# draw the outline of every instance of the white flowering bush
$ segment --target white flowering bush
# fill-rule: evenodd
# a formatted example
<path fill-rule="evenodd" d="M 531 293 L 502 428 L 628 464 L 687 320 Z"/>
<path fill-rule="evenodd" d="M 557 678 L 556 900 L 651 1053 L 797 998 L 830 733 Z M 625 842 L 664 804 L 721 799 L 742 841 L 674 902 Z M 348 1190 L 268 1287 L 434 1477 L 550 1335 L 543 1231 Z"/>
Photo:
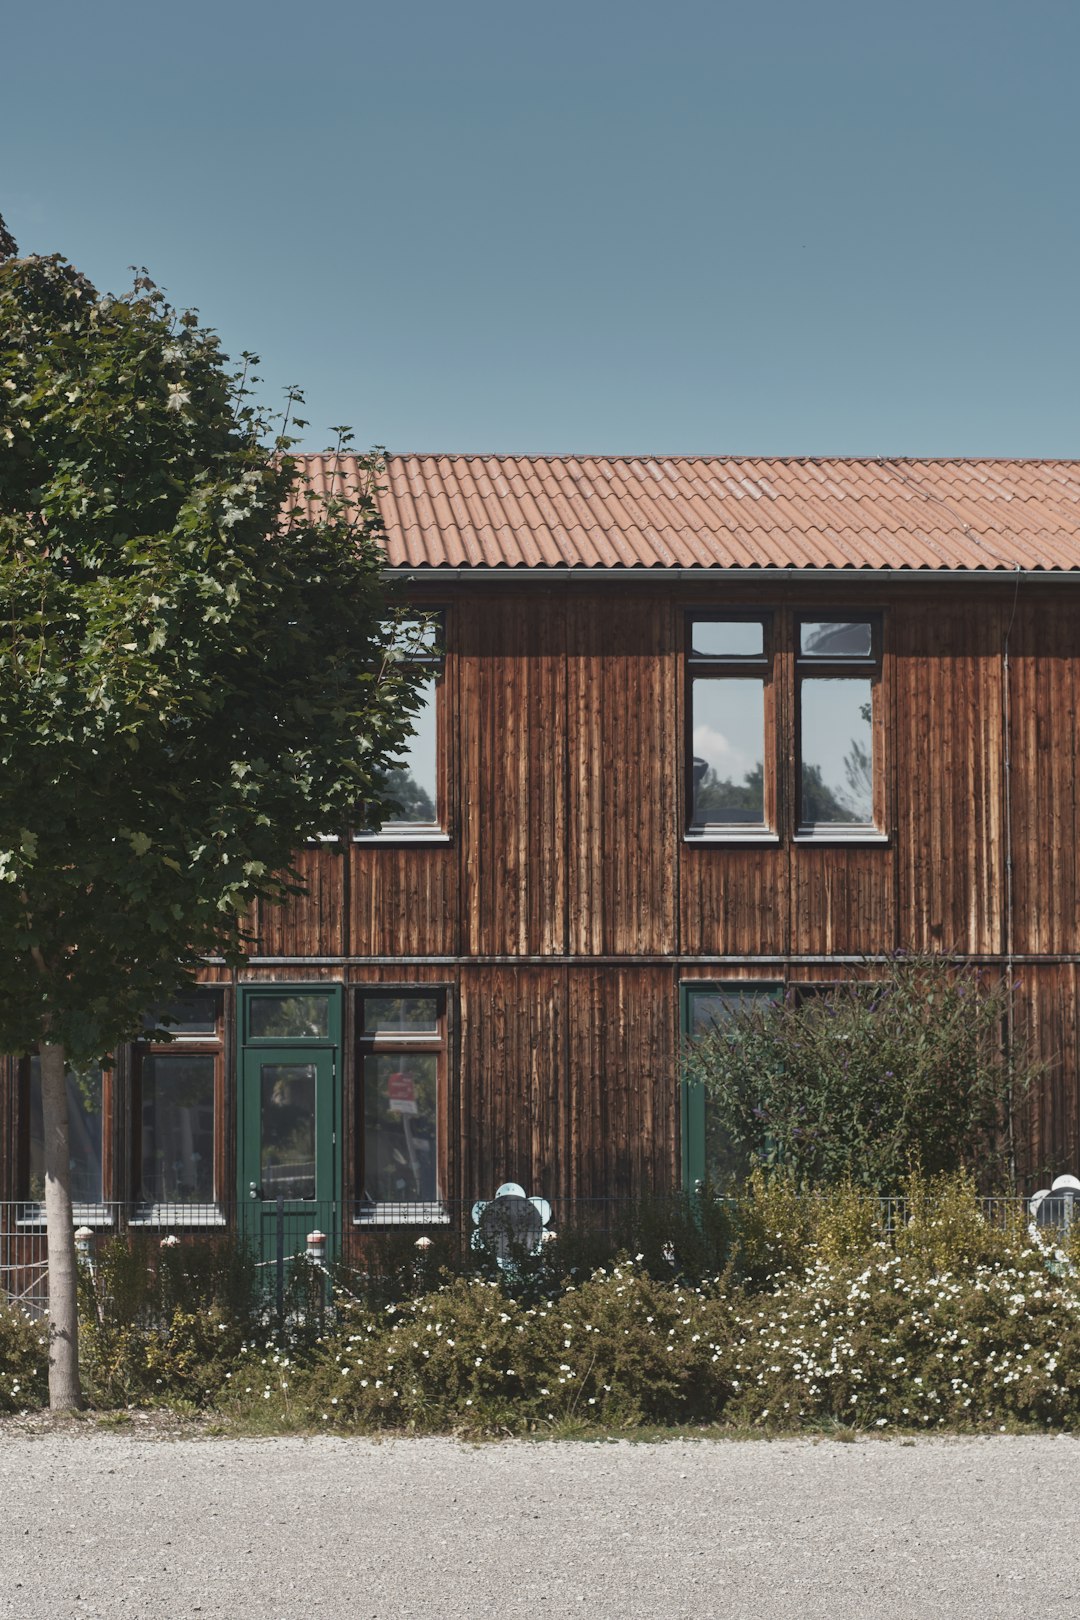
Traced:
<path fill-rule="evenodd" d="M 313 1426 L 471 1433 L 519 1433 L 578 1424 L 612 1429 L 679 1422 L 783 1430 L 840 1426 L 868 1431 L 1080 1427 L 1080 1286 L 1076 1253 L 1018 1223 L 1011 1228 L 984 1220 L 971 1183 L 961 1177 L 931 1184 L 914 1177 L 907 1185 L 907 1219 L 893 1232 L 886 1230 L 878 1203 L 850 1187 L 814 1199 L 798 1198 L 788 1184 L 758 1180 L 746 1188 L 732 1217 L 733 1255 L 725 1274 L 696 1284 L 654 1276 L 643 1254 L 595 1271 L 588 1280 L 540 1299 L 520 1280 L 449 1279 L 426 1295 L 380 1308 L 343 1301 L 339 1326 L 294 1385 L 292 1410 Z"/>
<path fill-rule="evenodd" d="M 779 1428 L 836 1423 L 863 1429 L 952 1429 L 1025 1426 L 1074 1428 L 1080 1426 L 1080 1287 L 1073 1272 L 1051 1273 L 1041 1246 L 1020 1247 L 1009 1259 L 928 1273 L 916 1257 L 880 1242 L 856 1263 L 839 1264 L 819 1257 L 734 1313 L 727 1362 L 732 1392 L 724 1415 L 729 1422 Z"/>
<path fill-rule="evenodd" d="M 635 1261 L 622 1261 L 549 1300 L 517 1299 L 492 1280 L 456 1279 L 422 1297 L 379 1311 L 343 1309 L 343 1329 L 328 1342 L 304 1393 L 310 1422 L 317 1425 L 518 1434 L 553 1425 L 598 1424 L 614 1428 L 708 1418 L 722 1408 L 726 1393 L 716 1344 L 710 1340 L 709 1318 L 716 1315 L 715 1302 L 705 1290 L 655 1281 Z"/>
<path fill-rule="evenodd" d="M 0 1412 L 16 1412 L 41 1405 L 47 1395 L 47 1328 L 43 1321 L 33 1319 L 17 1307 L 0 1305 Z"/>

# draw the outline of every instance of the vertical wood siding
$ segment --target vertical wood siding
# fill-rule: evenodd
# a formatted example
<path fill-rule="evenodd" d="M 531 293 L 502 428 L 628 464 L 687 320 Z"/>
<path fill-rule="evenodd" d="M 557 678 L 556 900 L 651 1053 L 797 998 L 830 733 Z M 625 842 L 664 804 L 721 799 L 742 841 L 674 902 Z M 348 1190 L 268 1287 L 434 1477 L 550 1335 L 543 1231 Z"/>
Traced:
<path fill-rule="evenodd" d="M 1028 601 L 1020 594 L 1010 640 L 1011 688 L 1011 760 L 1014 881 L 1014 949 L 1028 953 L 1077 953 L 1080 948 L 1080 900 L 1077 847 L 1080 836 L 1080 740 L 1077 723 L 1080 700 L 1080 606 L 1071 599 Z"/>
<path fill-rule="evenodd" d="M 998 600 L 909 601 L 890 615 L 894 676 L 891 728 L 896 770 L 896 848 L 900 872 L 897 944 L 920 949 L 996 954 L 1004 950 L 1003 701 L 1002 657 L 1005 602 Z"/>
<path fill-rule="evenodd" d="M 568 717 L 563 743 L 569 780 L 566 835 L 569 843 L 569 950 L 574 954 L 638 955 L 667 953 L 676 949 L 676 876 L 680 835 L 676 786 L 680 765 L 678 684 L 673 604 L 636 593 L 611 596 L 601 593 L 573 598 L 567 609 Z"/>
<path fill-rule="evenodd" d="M 466 1198 L 490 1193 L 502 1178 L 555 1197 L 611 1196 L 672 1185 L 678 1169 L 678 983 L 691 978 L 828 981 L 859 969 L 804 959 L 910 949 L 954 950 L 1004 967 L 1011 933 L 1006 847 L 1004 638 L 1011 625 L 1012 951 L 1054 958 L 1080 954 L 1080 739 L 1080 608 L 1051 588 L 1002 585 L 862 587 L 762 581 L 688 593 L 661 580 L 638 586 L 545 585 L 532 578 L 523 586 L 458 589 L 450 622 L 443 721 L 449 844 L 314 846 L 296 858 L 310 891 L 281 909 L 258 908 L 256 956 L 295 958 L 293 963 L 252 962 L 240 978 L 446 985 L 451 1021 L 445 1122 L 449 1193 Z M 683 842 L 683 622 L 686 611 L 771 606 L 789 649 L 794 610 L 845 610 L 882 612 L 886 632 L 880 708 L 887 846 L 797 846 L 790 837 L 795 765 L 790 712 L 777 714 L 782 837 L 778 847 L 697 846 Z M 1047 1061 L 1046 1077 L 1026 1106 L 1025 1165 L 1080 1171 L 1078 970 L 1071 960 L 1018 964 L 1018 1015 Z M 0 1102 L 8 1194 L 20 1129 L 11 1068 Z M 786 664 L 777 676 L 790 692 L 793 672 Z M 356 1153 L 350 1106 L 347 1157 Z"/>
<path fill-rule="evenodd" d="M 464 910 L 463 945 L 468 954 L 551 954 L 566 949 L 565 743 L 566 731 L 565 607 L 561 594 L 540 590 L 526 597 L 497 592 L 477 602 L 472 613 L 459 612 L 461 879 Z"/>

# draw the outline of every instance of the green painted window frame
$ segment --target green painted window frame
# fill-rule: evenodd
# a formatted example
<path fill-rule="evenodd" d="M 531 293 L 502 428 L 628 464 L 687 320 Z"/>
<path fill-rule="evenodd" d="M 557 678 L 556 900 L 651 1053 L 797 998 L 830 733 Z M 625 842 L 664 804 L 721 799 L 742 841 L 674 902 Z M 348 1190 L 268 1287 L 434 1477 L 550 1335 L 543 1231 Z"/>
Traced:
<path fill-rule="evenodd" d="M 340 1049 L 343 1023 L 343 985 L 328 984 L 325 980 L 313 983 L 280 981 L 238 985 L 239 1003 L 236 1022 L 238 1055 L 243 1049 L 284 1045 L 336 1047 Z M 280 999 L 290 996 L 317 995 L 326 996 L 331 1007 L 326 1035 L 285 1037 L 250 1035 L 250 1009 L 257 1000 Z"/>
<path fill-rule="evenodd" d="M 704 1183 L 706 1171 L 706 1100 L 704 1087 L 687 1079 L 684 1068 L 680 1081 L 682 1186 L 685 1191 L 697 1192 Z M 682 981 L 679 986 L 679 1006 L 681 1042 L 684 1049 L 692 1039 L 691 1002 L 696 993 L 717 993 L 762 996 L 775 1001 L 782 999 L 787 990 L 783 981 L 768 981 L 717 979 L 693 979 Z"/>

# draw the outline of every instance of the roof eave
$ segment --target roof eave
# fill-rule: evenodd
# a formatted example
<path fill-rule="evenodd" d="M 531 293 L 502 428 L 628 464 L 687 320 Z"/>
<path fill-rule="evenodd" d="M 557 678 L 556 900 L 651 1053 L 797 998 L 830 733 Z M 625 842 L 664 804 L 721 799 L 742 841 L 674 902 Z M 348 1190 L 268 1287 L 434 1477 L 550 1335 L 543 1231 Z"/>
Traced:
<path fill-rule="evenodd" d="M 1080 582 L 1080 569 L 1014 569 L 810 567 L 642 567 L 534 566 L 518 565 L 460 567 L 445 565 L 389 566 L 383 572 L 388 579 L 421 583 L 468 581 L 472 583 L 571 583 L 575 581 L 599 581 L 642 584 L 674 580 L 699 583 L 723 581 L 744 582 L 760 579 L 791 581 L 890 583 L 919 582 L 949 584 L 979 582 L 1003 584 L 1022 582 Z"/>

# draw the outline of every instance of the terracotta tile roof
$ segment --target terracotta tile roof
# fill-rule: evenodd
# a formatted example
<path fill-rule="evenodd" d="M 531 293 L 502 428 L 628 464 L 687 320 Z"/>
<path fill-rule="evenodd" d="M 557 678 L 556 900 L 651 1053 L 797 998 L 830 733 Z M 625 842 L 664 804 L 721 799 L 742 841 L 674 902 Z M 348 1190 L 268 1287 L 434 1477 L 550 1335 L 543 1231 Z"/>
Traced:
<path fill-rule="evenodd" d="M 403 568 L 723 568 L 955 570 L 995 571 L 1024 570 L 1080 571 L 1080 461 L 701 457 L 554 457 L 414 454 L 389 456 L 380 499 L 391 566 Z M 334 471 L 355 479 L 355 458 L 309 456 L 304 458 L 313 495 L 324 489 Z"/>

